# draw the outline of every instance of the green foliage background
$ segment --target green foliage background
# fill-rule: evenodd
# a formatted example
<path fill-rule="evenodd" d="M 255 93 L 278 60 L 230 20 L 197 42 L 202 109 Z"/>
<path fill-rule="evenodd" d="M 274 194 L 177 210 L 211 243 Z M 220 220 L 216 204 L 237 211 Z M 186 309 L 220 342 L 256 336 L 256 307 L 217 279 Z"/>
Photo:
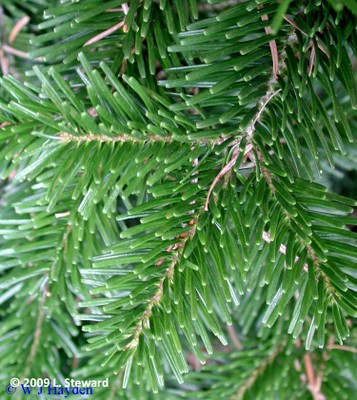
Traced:
<path fill-rule="evenodd" d="M 96 399 L 133 399 L 351 399 L 356 392 L 356 341 L 357 239 L 355 226 L 357 149 L 356 8 L 355 0 L 327 1 L 257 1 L 135 0 L 130 2 L 95 0 L 0 0 L 0 254 L 0 377 L 5 386 L 12 376 L 93 379 L 110 378 L 110 389 L 94 389 Z"/>

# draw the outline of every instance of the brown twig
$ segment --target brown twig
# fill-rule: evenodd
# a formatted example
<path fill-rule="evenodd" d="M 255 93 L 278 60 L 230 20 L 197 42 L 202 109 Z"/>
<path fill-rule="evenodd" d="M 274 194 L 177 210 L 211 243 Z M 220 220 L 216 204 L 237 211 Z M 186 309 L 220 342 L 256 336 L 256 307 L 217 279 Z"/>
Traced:
<path fill-rule="evenodd" d="M 10 54 L 23 58 L 28 58 L 28 53 L 25 52 L 14 48 L 8 45 L 4 44 L 2 47 L 3 51 Z"/>
<path fill-rule="evenodd" d="M 106 11 L 109 12 L 123 11 L 123 12 L 125 16 L 123 20 L 111 27 L 93 37 L 83 44 L 83 48 L 84 47 L 88 46 L 99 41 L 120 29 L 123 28 L 123 32 L 127 33 L 129 29 L 125 22 L 126 15 L 127 15 L 129 11 L 129 7 L 127 3 L 123 3 L 120 9 L 110 9 Z"/>
<path fill-rule="evenodd" d="M 5 43 L 2 47 L 2 50 L 6 53 L 14 55 L 19 57 L 22 58 L 28 59 L 29 58 L 29 54 L 25 52 L 12 47 L 6 44 Z M 42 57 L 38 57 L 33 60 L 38 61 L 42 62 L 45 59 Z"/>
<path fill-rule="evenodd" d="M 272 57 L 272 62 L 273 66 L 272 71 L 273 71 L 272 76 L 275 81 L 277 78 L 278 73 L 279 69 L 279 56 L 277 46 L 275 39 L 272 39 L 269 43 L 271 53 Z M 271 26 L 265 26 L 265 31 L 267 35 L 271 35 Z M 262 21 L 268 21 L 268 18 L 269 19 L 267 14 L 261 16 Z M 262 9 L 264 6 L 259 4 L 258 9 Z"/>
<path fill-rule="evenodd" d="M 323 47 L 321 43 L 317 43 L 318 48 L 329 58 L 330 58 L 330 56 L 327 50 Z"/>
<path fill-rule="evenodd" d="M 235 164 L 240 153 L 238 146 L 233 153 L 233 155 L 231 159 L 220 171 L 214 179 L 209 189 L 206 199 L 204 207 L 204 211 L 208 211 L 209 203 L 212 192 L 220 179 L 225 175 L 230 172 L 233 167 Z M 246 148 L 244 154 L 248 154 L 251 150 L 253 146 L 250 143 Z"/>
<path fill-rule="evenodd" d="M 255 128 L 256 124 L 260 119 L 263 113 L 271 99 L 279 93 L 282 89 L 274 90 L 276 80 L 274 77 L 269 81 L 267 93 L 258 101 L 259 107 L 257 113 L 251 122 L 245 130 L 245 132 L 250 142 L 252 141 Z M 222 177 L 231 171 L 235 164 L 238 158 L 239 154 L 239 149 L 237 146 L 233 152 L 231 160 L 223 167 L 214 179 L 209 189 L 206 199 L 204 209 L 208 212 L 208 208 L 210 197 L 214 188 Z M 254 146 L 250 143 L 246 147 L 244 155 L 248 155 L 251 151 Z"/>
<path fill-rule="evenodd" d="M 325 400 L 326 398 L 321 391 L 322 378 L 321 371 L 320 374 L 316 377 L 315 378 L 314 370 L 311 358 L 310 353 L 306 353 L 304 356 L 304 361 L 305 369 L 307 377 L 308 384 L 307 387 L 313 397 L 314 400 Z"/>
<path fill-rule="evenodd" d="M 128 14 L 130 9 L 128 3 L 123 3 L 122 5 L 122 9 L 125 16 L 125 18 Z M 124 24 L 123 30 L 126 34 L 128 32 L 129 28 L 126 24 Z M 125 19 L 124 20 L 125 23 Z"/>
<path fill-rule="evenodd" d="M 357 353 L 357 348 L 355 348 L 347 346 L 335 344 L 329 344 L 326 348 L 330 350 L 340 350 L 355 353 Z"/>
<path fill-rule="evenodd" d="M 100 33 L 93 37 L 83 44 L 83 48 L 84 47 L 88 46 L 94 43 L 99 41 L 105 37 L 115 32 L 125 25 L 125 21 L 124 20 Z"/>
<path fill-rule="evenodd" d="M 315 60 L 315 52 L 316 54 L 315 46 L 313 42 L 314 41 L 311 41 L 312 47 L 310 55 L 309 65 L 308 72 L 308 74 L 309 78 L 312 74 L 313 69 Z"/>
<path fill-rule="evenodd" d="M 232 343 L 233 343 L 237 350 L 241 351 L 243 348 L 243 347 L 237 335 L 233 326 L 232 325 L 228 325 L 226 329 L 231 339 Z"/>
<path fill-rule="evenodd" d="M 308 76 L 311 76 L 316 54 L 316 49 L 313 41 L 311 40 L 309 44 L 308 48 L 312 48 L 310 56 L 309 71 Z M 299 31 L 305 36 L 308 37 L 309 35 L 305 32 L 292 20 L 289 17 L 285 16 L 283 18 L 292 26 Z M 318 48 L 329 58 L 330 58 L 330 56 L 327 50 L 323 47 L 321 43 L 318 42 L 318 36 L 316 39 Z"/>
<path fill-rule="evenodd" d="M 308 34 L 301 29 L 295 22 L 285 15 L 283 18 L 291 25 L 296 29 L 300 31 L 304 36 L 308 37 Z"/>
<path fill-rule="evenodd" d="M 12 44 L 15 40 L 18 35 L 23 28 L 29 23 L 30 19 L 28 16 L 24 16 L 15 24 L 10 33 L 8 39 L 9 43 Z"/>
<path fill-rule="evenodd" d="M 261 116 L 269 102 L 270 102 L 272 98 L 276 96 L 282 89 L 278 89 L 277 91 L 270 93 L 268 91 L 267 96 L 264 96 L 261 100 L 262 103 L 260 108 L 257 114 L 252 123 L 247 129 L 248 133 L 252 134 L 253 131 L 254 133 L 256 123 L 260 120 Z"/>
<path fill-rule="evenodd" d="M 2 49 L 0 47 L 0 62 L 1 70 L 3 75 L 7 75 L 9 72 L 9 61 L 6 55 Z"/>

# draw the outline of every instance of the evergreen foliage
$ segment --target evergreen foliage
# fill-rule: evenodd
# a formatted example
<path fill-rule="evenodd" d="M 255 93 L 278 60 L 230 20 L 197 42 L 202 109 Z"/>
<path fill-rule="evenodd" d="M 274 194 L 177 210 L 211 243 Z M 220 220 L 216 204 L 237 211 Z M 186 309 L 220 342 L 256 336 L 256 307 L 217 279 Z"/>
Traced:
<path fill-rule="evenodd" d="M 10 376 L 95 379 L 110 378 L 110 388 L 95 392 L 95 398 L 161 399 L 350 399 L 357 390 L 356 349 L 357 233 L 353 230 L 356 189 L 346 187 L 341 196 L 341 181 L 356 176 L 357 55 L 356 4 L 354 0 L 271 1 L 261 0 L 198 1 L 194 0 L 134 0 L 128 4 L 121 0 L 0 0 L 0 286 L 1 322 L 0 333 L 1 381 L 8 382 Z"/>

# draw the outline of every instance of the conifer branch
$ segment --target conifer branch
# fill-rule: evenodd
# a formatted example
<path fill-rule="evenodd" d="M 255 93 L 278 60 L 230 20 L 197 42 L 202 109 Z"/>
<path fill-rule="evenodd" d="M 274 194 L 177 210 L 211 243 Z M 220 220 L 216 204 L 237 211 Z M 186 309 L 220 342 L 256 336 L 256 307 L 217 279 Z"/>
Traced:
<path fill-rule="evenodd" d="M 178 261 L 178 257 L 174 256 L 172 262 L 168 268 L 165 271 L 157 286 L 157 290 L 153 297 L 149 300 L 148 305 L 146 308 L 134 330 L 133 338 L 127 345 L 123 347 L 123 351 L 130 349 L 136 349 L 139 343 L 139 339 L 142 333 L 144 326 L 149 320 L 151 316 L 153 309 L 155 305 L 159 305 L 163 295 L 163 284 L 166 279 L 171 280 L 173 276 L 175 266 Z"/>
<path fill-rule="evenodd" d="M 283 345 L 273 350 L 275 351 L 264 360 L 262 362 L 257 369 L 253 370 L 253 371 L 249 376 L 246 382 L 242 385 L 237 393 L 232 396 L 230 400 L 241 400 L 244 398 L 244 394 L 251 388 L 259 377 L 264 371 L 276 358 L 284 349 Z"/>
<path fill-rule="evenodd" d="M 123 368 L 119 373 L 114 383 L 111 388 L 108 399 L 111 400 L 115 400 L 116 392 L 116 390 L 120 388 L 124 372 Z"/>
<path fill-rule="evenodd" d="M 275 91 L 276 81 L 273 76 L 272 77 L 268 85 L 268 91 L 261 99 L 259 103 L 261 105 L 256 116 L 253 120 L 251 125 L 246 130 L 253 143 L 256 122 L 257 123 L 260 119 L 262 114 L 270 101 L 281 89 Z M 255 148 L 259 159 L 255 161 L 255 156 L 251 151 L 248 155 L 252 162 L 259 163 L 259 167 L 261 172 L 265 178 L 269 188 L 274 195 L 275 189 L 270 171 L 262 165 L 263 157 L 259 148 Z M 328 278 L 321 270 L 319 266 L 320 262 L 318 257 L 309 243 L 306 243 L 304 239 L 300 238 L 306 247 L 308 253 L 315 267 L 323 278 L 328 289 L 331 293 L 336 293 Z M 280 56 L 278 75 L 280 75 L 281 71 L 286 67 L 285 62 L 286 52 L 284 48 Z M 297 40 L 295 33 L 294 32 L 288 36 L 285 45 Z M 286 211 L 286 215 L 289 221 L 293 218 Z M 279 251 L 283 252 L 287 249 L 280 246 Z M 308 272 L 308 267 L 305 263 L 304 270 Z M 263 234 L 263 240 L 267 240 L 267 236 Z M 310 64 L 308 73 L 312 67 Z"/>
<path fill-rule="evenodd" d="M 320 260 L 316 253 L 310 244 L 300 237 L 299 239 L 302 244 L 306 247 L 306 250 L 310 257 L 312 261 L 314 266 L 324 281 L 328 290 L 332 293 L 337 294 L 336 290 L 332 286 L 328 277 L 322 271 L 320 267 Z M 262 154 L 258 148 L 257 152 L 259 160 L 255 160 L 254 155 L 250 154 L 252 161 L 259 162 L 259 167 L 262 174 L 265 178 L 268 186 L 273 195 L 275 195 L 275 189 L 273 180 L 270 171 L 262 165 Z M 269 234 L 263 231 L 263 240 L 269 242 L 270 238 Z M 280 253 L 286 254 L 286 246 L 282 244 L 279 249 Z M 289 223 L 293 220 L 293 217 L 285 210 L 285 214 Z M 309 265 L 305 263 L 303 267 L 306 272 L 310 269 Z M 295 262 L 300 258 L 296 257 Z"/>
<path fill-rule="evenodd" d="M 39 301 L 38 314 L 35 327 L 34 336 L 30 352 L 26 360 L 25 365 L 26 366 L 23 374 L 23 378 L 27 377 L 33 364 L 33 360 L 36 354 L 40 341 L 42 330 L 43 321 L 45 316 L 44 306 L 45 300 L 48 295 L 48 277 L 40 299 Z"/>
<path fill-rule="evenodd" d="M 155 0 L 126 2 L 82 0 L 79 6 L 56 1 L 23 0 L 27 4 L 5 1 L 0 7 L 0 76 L 0 109 L 0 271 L 0 304 L 6 304 L 2 318 L 0 356 L 4 378 L 39 371 L 48 376 L 61 374 L 65 362 L 79 378 L 119 376 L 106 388 L 98 388 L 99 398 L 144 397 L 146 391 L 167 387 L 160 397 L 245 399 L 250 396 L 262 397 L 273 381 L 278 397 L 305 395 L 317 400 L 352 396 L 354 382 L 337 372 L 353 369 L 353 337 L 348 340 L 356 311 L 353 266 L 356 260 L 357 236 L 349 228 L 354 201 L 329 191 L 329 185 L 316 182 L 315 172 L 325 168 L 324 157 L 332 164 L 350 152 L 353 138 L 353 111 L 357 107 L 354 46 L 356 39 L 352 12 L 347 6 L 340 12 L 330 0 L 318 4 L 288 1 L 256 4 L 242 0 L 188 2 Z M 181 384 L 190 364 L 195 373 L 189 375 L 186 385 L 176 385 L 167 374 L 169 368 Z M 88 340 L 87 353 L 78 358 L 76 345 Z M 326 351 L 305 354 L 302 343 L 307 350 L 317 345 Z M 30 69 L 31 61 L 43 58 L 47 63 Z M 83 329 L 76 341 L 72 322 Z M 290 334 L 297 339 L 296 347 L 287 346 Z M 69 313 L 52 309 L 60 302 Z M 243 312 L 232 315 L 241 300 Z M 227 344 L 227 334 L 231 347 L 214 354 Z M 54 321 L 55 332 L 46 335 Z M 43 364 L 49 347 L 52 355 Z M 233 329 L 242 326 L 244 335 Z M 197 367 L 212 358 L 206 367 Z M 57 358 L 57 348 L 65 349 Z M 275 373 L 280 366 L 284 376 Z M 27 345 L 27 352 L 17 351 Z"/>
<path fill-rule="evenodd" d="M 284 48 L 279 60 L 276 43 L 271 41 L 270 45 L 272 56 L 272 61 L 273 65 L 272 69 L 272 73 L 267 85 L 267 92 L 257 101 L 258 107 L 257 112 L 246 129 L 242 132 L 248 139 L 248 144 L 247 148 L 249 151 L 247 154 L 252 150 L 252 143 L 256 125 L 259 121 L 264 111 L 271 100 L 275 96 L 282 90 L 280 89 L 276 90 L 277 78 L 285 67 L 285 63 L 284 61 L 286 54 Z M 205 210 L 207 211 L 210 196 L 215 186 L 221 178 L 223 176 L 230 172 L 230 170 L 234 167 L 239 155 L 239 149 L 235 149 L 231 159 L 222 169 L 217 175 L 210 187 L 205 204 Z M 291 42 L 292 40 L 296 40 L 296 34 L 290 34 L 286 40 L 286 44 Z M 265 33 L 270 34 L 272 29 L 268 29 Z"/>
<path fill-rule="evenodd" d="M 162 277 L 157 285 L 157 289 L 155 293 L 149 301 L 147 306 L 140 318 L 131 336 L 133 336 L 131 341 L 123 347 L 123 351 L 130 349 L 135 350 L 139 344 L 139 340 L 144 328 L 145 324 L 148 324 L 154 307 L 159 305 L 163 296 L 164 283 L 166 279 L 171 283 L 173 278 L 175 267 L 180 260 L 186 243 L 190 239 L 192 239 L 196 232 L 196 228 L 198 217 L 194 217 L 188 224 L 191 228 L 190 230 L 178 236 L 178 239 L 182 239 L 174 245 L 167 248 L 166 251 L 172 253 L 171 262 L 168 267 L 164 272 Z M 163 257 L 157 261 L 156 265 L 160 265 L 165 261 L 167 257 Z"/>
<path fill-rule="evenodd" d="M 44 308 L 45 301 L 47 297 L 51 296 L 51 293 L 49 291 L 49 278 L 54 269 L 56 265 L 56 261 L 54 261 L 52 265 L 49 273 L 46 277 L 46 283 L 45 283 L 39 303 L 38 315 L 35 328 L 34 339 L 31 347 L 30 352 L 25 364 L 26 368 L 24 371 L 23 377 L 27 377 L 30 371 L 31 365 L 32 367 L 32 362 L 36 354 L 37 349 L 39 345 L 45 313 Z M 69 224 L 66 229 L 61 242 L 61 247 L 65 249 L 67 245 L 67 239 L 68 235 L 72 228 L 73 227 Z M 70 215 L 67 213 L 62 213 L 62 215 L 56 214 L 56 218 Z"/>
<path fill-rule="evenodd" d="M 139 143 L 156 142 L 173 143 L 177 141 L 170 136 L 163 136 L 148 134 L 146 134 L 144 138 L 138 138 L 128 134 L 124 134 L 118 133 L 113 136 L 109 136 L 101 134 L 88 134 L 76 136 L 65 132 L 59 132 L 58 135 L 60 143 L 79 142 L 113 142 L 111 143 L 120 142 L 128 142 Z M 222 137 L 224 138 L 210 139 L 198 139 L 190 140 L 189 143 L 194 144 L 202 144 L 217 145 L 221 144 L 230 137 Z"/>
<path fill-rule="evenodd" d="M 266 94 L 260 99 L 258 103 L 260 106 L 257 111 L 257 112 L 252 121 L 245 130 L 246 135 L 248 138 L 248 144 L 244 152 L 245 156 L 250 154 L 253 148 L 252 140 L 255 129 L 256 123 L 260 120 L 261 116 L 271 99 L 282 90 L 272 91 L 273 87 L 270 86 Z M 210 187 L 206 198 L 204 210 L 208 211 L 210 197 L 214 188 L 222 177 L 230 172 L 234 166 L 238 158 L 240 153 L 238 145 L 239 145 L 240 141 L 236 142 L 235 140 L 235 146 L 238 146 L 234 149 L 231 160 L 222 168 L 213 181 Z"/>

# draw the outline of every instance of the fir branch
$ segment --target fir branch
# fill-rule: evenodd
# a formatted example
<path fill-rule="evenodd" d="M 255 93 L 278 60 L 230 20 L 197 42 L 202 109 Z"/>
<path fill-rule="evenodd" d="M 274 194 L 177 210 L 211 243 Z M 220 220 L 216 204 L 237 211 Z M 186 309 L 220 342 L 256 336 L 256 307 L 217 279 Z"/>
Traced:
<path fill-rule="evenodd" d="M 230 398 L 230 400 L 242 400 L 244 396 L 245 393 L 252 387 L 259 377 L 265 370 L 276 358 L 284 349 L 285 347 L 286 346 L 282 345 L 281 346 L 275 349 L 269 357 L 262 361 L 258 368 L 254 370 L 253 371 L 249 376 L 246 382 L 240 387 L 239 391 Z"/>
<path fill-rule="evenodd" d="M 142 143 L 146 141 L 143 140 L 127 134 L 117 134 L 113 137 L 101 134 L 88 134 L 77 136 L 69 134 L 66 132 L 60 132 L 58 135 L 60 139 L 58 140 L 62 143 L 77 142 L 127 142 Z M 171 143 L 173 141 L 171 137 L 167 136 L 148 135 L 147 141 Z"/>
<path fill-rule="evenodd" d="M 108 399 L 111 400 L 115 400 L 116 392 L 119 388 L 120 389 L 121 384 L 124 372 L 123 368 L 119 373 L 114 383 L 111 388 Z"/>
<path fill-rule="evenodd" d="M 159 305 L 163 296 L 164 283 L 166 279 L 171 283 L 173 278 L 175 267 L 179 262 L 184 250 L 185 244 L 189 239 L 192 239 L 196 232 L 196 228 L 198 217 L 194 217 L 188 225 L 192 228 L 187 232 L 177 237 L 182 239 L 174 245 L 169 247 L 166 251 L 172 253 L 171 262 L 168 268 L 164 272 L 162 277 L 157 285 L 157 289 L 155 293 L 149 301 L 147 306 L 134 330 L 131 336 L 133 336 L 131 341 L 123 347 L 123 351 L 130 349 L 136 349 L 139 344 L 139 339 L 143 331 L 145 324 L 148 324 L 154 307 Z M 165 261 L 167 257 L 163 257 L 157 261 L 156 265 L 161 265 Z"/>
<path fill-rule="evenodd" d="M 258 155 L 258 160 L 256 160 L 253 152 L 247 153 L 252 162 L 259 163 L 259 169 L 265 178 L 269 188 L 274 195 L 275 189 L 270 171 L 262 165 L 263 161 L 263 157 L 261 151 L 254 143 L 254 139 L 255 125 L 260 119 L 269 102 L 282 89 L 275 90 L 277 81 L 274 77 L 274 71 L 268 86 L 268 92 L 263 96 L 259 102 L 260 106 L 256 115 L 256 116 L 246 130 L 254 149 Z M 338 294 L 332 286 L 327 276 L 321 271 L 319 258 L 318 257 L 309 243 L 306 243 L 304 239 L 300 237 L 300 240 L 306 247 L 308 253 L 315 267 L 324 280 L 328 289 L 331 293 Z M 296 41 L 297 39 L 296 35 L 293 31 L 288 37 L 285 43 L 283 50 L 280 55 L 278 73 L 279 76 L 286 67 L 285 63 L 285 59 L 287 55 L 285 49 L 286 45 Z M 289 222 L 293 217 L 287 212 L 285 212 Z M 279 252 L 287 249 L 280 246 Z M 304 265 L 304 270 L 308 272 L 308 266 Z M 308 73 L 312 71 L 312 68 L 310 64 Z M 309 59 L 313 64 L 313 59 Z M 266 241 L 267 238 L 262 237 Z M 293 24 L 294 28 L 295 24 Z"/>
<path fill-rule="evenodd" d="M 277 81 L 278 77 L 285 68 L 285 61 L 286 53 L 284 48 L 279 59 L 275 41 L 270 46 L 272 54 L 272 62 L 273 64 L 271 76 L 267 84 L 267 91 L 257 102 L 258 107 L 256 113 L 247 127 L 242 133 L 244 138 L 245 135 L 248 140 L 247 150 L 249 148 L 248 155 L 253 148 L 252 143 L 256 126 L 270 101 L 282 90 L 280 89 L 276 89 Z M 230 172 L 237 160 L 239 155 L 239 151 L 237 148 L 233 153 L 231 159 L 222 169 L 217 175 L 210 187 L 205 204 L 205 209 L 207 212 L 208 208 L 209 198 L 215 186 L 221 178 L 223 176 Z M 285 45 L 297 39 L 294 33 L 288 36 L 286 40 Z M 271 31 L 266 30 L 266 34 L 270 34 Z"/>
<path fill-rule="evenodd" d="M 23 378 L 28 377 L 32 366 L 33 366 L 33 361 L 37 351 L 40 341 L 43 323 L 45 315 L 44 306 L 46 298 L 50 295 L 48 291 L 48 278 L 46 278 L 46 282 L 43 289 L 41 297 L 39 301 L 38 314 L 35 327 L 34 336 L 30 352 L 27 358 L 25 363 L 25 367 L 21 381 L 23 381 Z"/>
<path fill-rule="evenodd" d="M 59 132 L 58 135 L 59 139 L 58 139 L 61 143 L 78 142 L 109 142 L 113 143 L 118 142 L 131 142 L 136 143 L 157 142 L 172 143 L 177 141 L 170 136 L 163 136 L 148 134 L 146 134 L 144 138 L 138 138 L 128 134 L 117 133 L 114 137 L 101 134 L 88 134 L 76 136 L 65 132 Z M 225 138 L 209 139 L 198 139 L 190 140 L 189 144 L 190 143 L 195 144 L 202 144 L 217 145 L 221 144 L 226 141 L 230 137 L 223 137 Z"/>
<path fill-rule="evenodd" d="M 260 119 L 264 111 L 271 99 L 281 91 L 281 89 L 272 92 L 274 86 L 270 86 L 267 92 L 259 101 L 260 106 L 258 109 L 256 114 L 246 129 L 245 132 L 248 138 L 248 144 L 244 152 L 244 156 L 249 155 L 254 147 L 252 143 L 253 134 L 255 130 L 255 126 Z M 238 147 L 240 140 L 234 142 L 236 147 L 233 152 L 231 160 L 222 168 L 213 181 L 210 187 L 206 198 L 204 210 L 208 211 L 210 197 L 214 188 L 222 177 L 230 173 L 236 162 L 239 156 L 240 152 Z"/>
<path fill-rule="evenodd" d="M 163 295 L 163 285 L 165 280 L 167 279 L 171 282 L 173 275 L 175 266 L 178 261 L 178 257 L 173 257 L 172 263 L 170 265 L 165 271 L 157 286 L 157 290 L 153 297 L 149 300 L 148 305 L 140 318 L 139 322 L 134 329 L 133 338 L 127 345 L 123 347 L 123 351 L 130 349 L 136 349 L 139 343 L 139 339 L 142 333 L 145 323 L 150 319 L 153 309 L 155 305 L 159 305 Z"/>
<path fill-rule="evenodd" d="M 223 353 L 201 373 L 187 379 L 188 385 L 172 388 L 171 380 L 166 381 L 170 390 L 155 397 L 228 398 L 263 397 L 273 381 L 277 397 L 305 395 L 316 399 L 339 398 L 342 385 L 346 398 L 354 385 L 350 377 L 334 380 L 337 371 L 347 370 L 356 350 L 343 344 L 353 323 L 345 320 L 344 312 L 354 316 L 354 278 L 352 265 L 356 258 L 356 237 L 343 226 L 353 220 L 347 215 L 355 203 L 328 193 L 313 180 L 325 154 L 332 165 L 336 149 L 350 151 L 342 131 L 352 142 L 351 118 L 357 103 L 352 56 L 356 37 L 350 11 L 336 12 L 327 4 L 283 1 L 286 12 L 275 4 L 255 5 L 245 0 L 232 0 L 209 3 L 148 0 L 127 3 L 83 0 L 80 5 L 28 1 L 26 8 L 6 0 L 0 10 L 0 64 L 2 72 L 11 76 L 1 78 L 0 129 L 0 170 L 2 203 L 0 269 L 6 280 L 1 286 L 0 303 L 11 300 L 5 308 L 0 350 L 6 375 L 13 372 L 11 353 L 31 342 L 19 363 L 26 362 L 25 373 L 39 370 L 60 375 L 63 361 L 77 374 L 103 376 L 119 371 L 117 382 L 97 395 L 101 398 L 145 397 L 145 389 L 162 387 L 168 365 L 180 383 L 187 370 L 188 353 L 194 364 L 206 362 L 206 353 L 214 352 L 225 328 L 238 352 Z M 92 321 L 82 330 L 89 333 L 89 357 L 70 360 L 71 350 L 56 359 L 56 349 L 74 334 L 68 318 L 59 311 L 57 328 L 48 336 L 46 319 L 61 299 L 76 321 Z M 312 347 L 315 330 L 320 348 L 325 346 L 325 324 L 333 320 L 341 346 L 328 342 L 322 364 L 313 365 L 319 353 L 305 355 L 306 380 L 301 383 L 301 372 L 291 368 L 293 359 L 303 359 L 303 349 L 286 350 L 285 328 L 289 322 L 294 336 L 306 339 L 306 348 Z M 230 324 L 240 300 L 242 304 L 236 322 L 243 328 L 242 344 Z M 47 64 L 29 71 L 29 57 L 44 56 Z M 272 37 L 273 14 L 286 21 L 282 29 Z M 14 66 L 27 73 L 26 84 L 15 79 Z M 29 286 L 41 284 L 38 292 L 25 304 Z M 291 311 L 293 297 L 298 298 L 292 319 L 281 316 Z M 224 190 L 212 199 L 217 183 L 222 180 Z M 52 359 L 44 359 L 43 351 L 51 345 Z M 81 304 L 70 296 L 74 293 L 86 301 Z M 29 330 L 18 329 L 21 317 Z M 27 303 L 37 315 L 29 317 Z M 108 359 L 99 367 L 103 351 Z M 158 83 L 163 70 L 167 79 Z M 264 318 L 264 299 L 269 306 Z M 126 67 L 128 75 L 117 78 Z M 82 315 L 76 307 L 87 307 Z M 313 168 L 306 167 L 310 161 L 316 162 Z M 15 169 L 20 179 L 12 180 Z M 182 335 L 176 335 L 177 321 Z M 259 339 L 264 345 L 254 346 Z"/>
<path fill-rule="evenodd" d="M 329 292 L 332 294 L 338 295 L 337 291 L 333 287 L 330 282 L 329 278 L 323 273 L 320 267 L 320 260 L 316 253 L 313 249 L 312 246 L 301 237 L 299 237 L 300 242 L 303 244 L 312 261 L 314 266 L 320 275 L 323 279 Z M 262 155 L 259 149 L 257 149 L 257 152 L 259 160 L 255 160 L 254 155 L 250 154 L 252 160 L 259 163 L 259 167 L 262 174 L 265 178 L 269 188 L 273 195 L 275 195 L 275 189 L 273 180 L 270 171 L 262 165 L 263 160 Z M 285 211 L 285 215 L 289 223 L 295 219 L 290 215 L 289 212 Z M 281 244 L 279 251 L 286 255 L 286 246 Z M 270 240 L 270 235 L 264 232 L 263 235 L 263 240 L 267 241 Z M 304 264 L 303 268 L 307 273 L 309 269 L 309 264 Z M 295 262 L 300 258 L 296 257 Z"/>
<path fill-rule="evenodd" d="M 51 296 L 49 289 L 49 280 L 52 273 L 56 265 L 56 259 L 52 265 L 50 270 L 48 274 L 45 278 L 46 279 L 42 293 L 39 303 L 38 315 L 35 329 L 34 338 L 29 355 L 25 362 L 26 368 L 23 373 L 23 377 L 29 376 L 29 373 L 32 366 L 32 363 L 39 345 L 45 313 L 44 307 L 46 298 Z M 67 238 L 72 228 L 72 224 L 69 224 L 66 229 L 61 242 L 60 248 L 66 249 L 67 243 Z M 55 218 L 59 218 L 63 216 L 68 216 L 68 213 L 62 213 L 62 215 L 57 214 Z"/>

